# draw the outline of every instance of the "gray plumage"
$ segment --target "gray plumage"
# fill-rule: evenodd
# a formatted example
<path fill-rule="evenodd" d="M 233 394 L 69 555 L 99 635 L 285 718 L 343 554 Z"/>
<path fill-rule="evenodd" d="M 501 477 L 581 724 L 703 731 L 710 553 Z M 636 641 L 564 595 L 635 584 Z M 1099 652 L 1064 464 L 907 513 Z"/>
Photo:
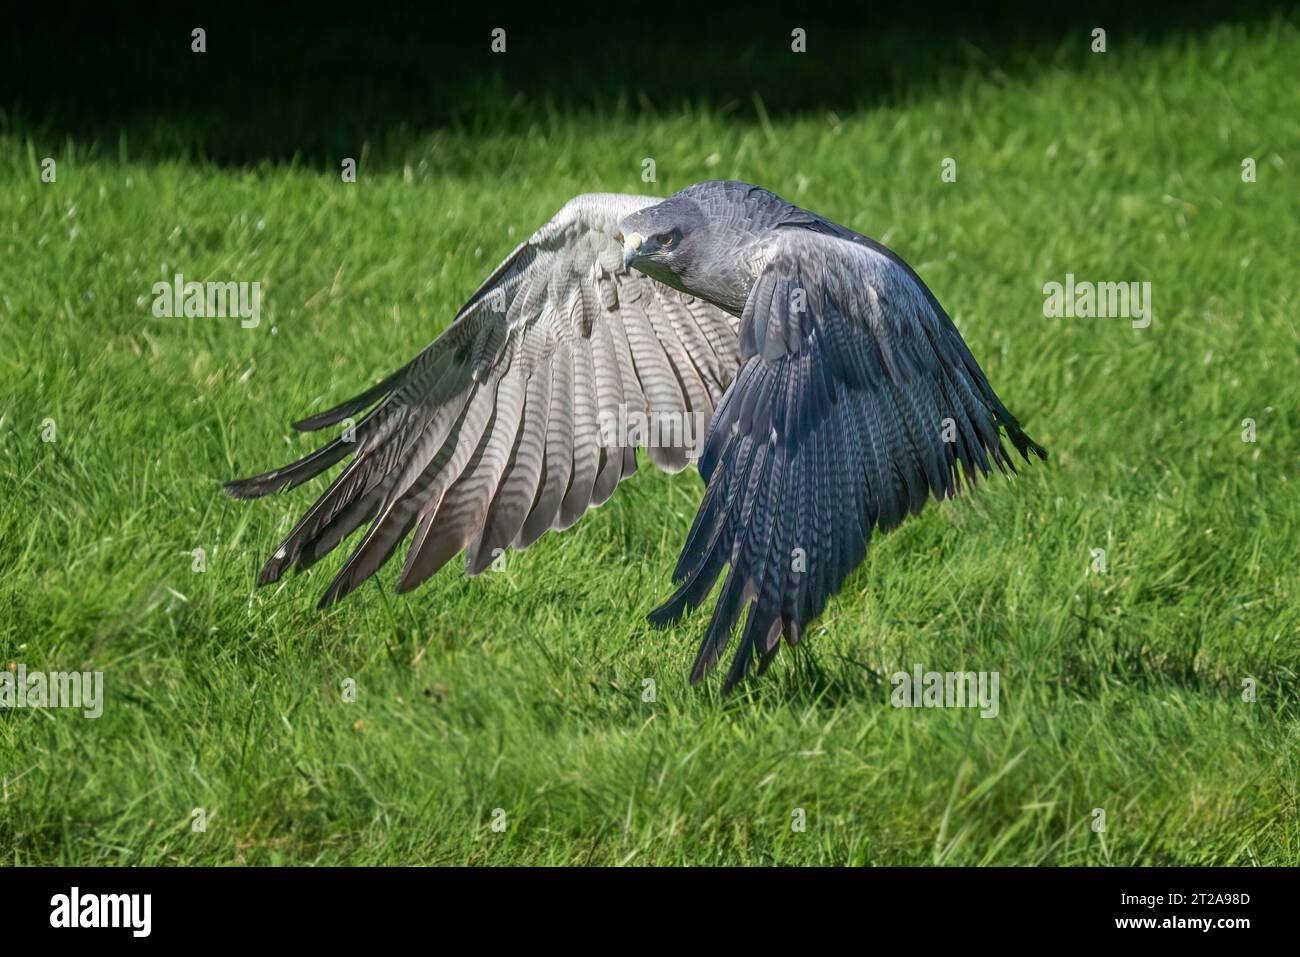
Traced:
<path fill-rule="evenodd" d="M 290 466 L 225 486 L 235 497 L 252 497 L 299 484 L 352 455 L 352 460 L 264 566 L 258 584 L 275 581 L 289 565 L 309 566 L 367 521 L 370 526 L 323 596 L 322 607 L 342 597 L 374 573 L 413 530 L 396 589 L 407 592 L 464 549 L 468 574 L 480 573 L 506 547 L 524 548 L 550 528 L 566 528 L 607 499 L 636 466 L 635 450 L 601 441 L 602 423 L 621 416 L 704 418 L 710 422 L 698 466 L 707 488 L 673 576 L 679 588 L 650 618 L 667 625 L 704 600 L 725 568 L 728 573 L 690 676 L 694 683 L 715 666 L 747 606 L 750 610 L 724 687 L 730 690 L 756 660 L 765 669 L 784 635 L 793 644 L 863 558 L 873 530 L 887 532 L 933 497 L 943 499 L 992 469 L 1015 470 L 1001 443 L 1001 429 L 1024 458 L 1046 456 L 997 397 L 947 315 L 915 273 L 887 248 L 756 186 L 706 181 L 664 200 L 606 194 L 579 196 L 511 254 L 470 299 L 447 330 L 408 365 L 352 400 L 296 424 L 299 429 L 322 429 L 374 407 L 348 434 Z M 686 467 L 685 447 L 650 443 L 650 460 L 670 472 Z"/>

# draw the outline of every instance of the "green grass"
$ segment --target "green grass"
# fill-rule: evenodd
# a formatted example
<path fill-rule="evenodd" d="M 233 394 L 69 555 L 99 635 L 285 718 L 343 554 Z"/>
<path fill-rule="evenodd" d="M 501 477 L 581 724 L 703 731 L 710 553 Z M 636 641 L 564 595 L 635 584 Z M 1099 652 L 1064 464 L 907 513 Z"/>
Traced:
<path fill-rule="evenodd" d="M 97 721 L 64 711 L 0 711 L 0 859 L 7 863 L 1014 864 L 1300 864 L 1300 716 L 1295 693 L 1300 661 L 1300 335 L 1297 331 L 1300 112 L 1295 109 L 1296 22 L 1281 19 L 1140 43 L 1112 35 L 1106 56 L 1045 58 L 1013 75 L 976 70 L 857 111 L 767 115 L 761 104 L 662 110 L 607 106 L 544 112 L 528 127 L 481 122 L 359 144 L 360 183 L 342 185 L 336 160 L 233 165 L 162 156 L 128 140 L 51 140 L 9 118 L 0 137 L 0 664 L 104 671 L 108 703 Z M 313 607 L 343 555 L 256 592 L 255 571 L 322 484 L 249 504 L 222 496 L 219 481 L 284 463 L 312 446 L 288 421 L 353 394 L 425 345 L 508 249 L 579 191 L 638 191 L 645 156 L 656 158 L 660 195 L 705 178 L 745 178 L 890 244 L 913 264 L 948 308 L 1000 394 L 1053 459 L 914 518 L 874 547 L 804 644 L 725 700 L 716 678 L 692 689 L 684 680 L 707 614 L 658 633 L 644 619 L 661 597 L 702 489 L 694 470 L 671 478 L 644 467 L 606 506 L 474 581 L 449 567 L 412 596 L 394 597 L 392 567 L 334 610 Z M 1148 330 L 1114 319 L 1044 319 L 1042 286 L 1070 272 L 1081 279 L 1150 281 L 1157 318 Z M 152 317 L 151 284 L 178 271 L 188 278 L 263 281 L 263 323 Z M 1001 714 L 890 708 L 890 673 L 920 663 L 931 669 L 999 671 Z M 58 160 L 57 183 L 39 182 L 43 156 Z M 1092 548 L 1107 549 L 1106 573 L 1089 574 Z M 957 183 L 940 182 L 942 158 L 957 159 Z M 1242 158 L 1258 161 L 1258 182 L 1241 182 Z M 1241 440 L 1244 418 L 1257 422 L 1257 442 Z M 191 810 L 202 807 L 208 829 L 191 831 Z M 1093 808 L 1106 809 L 1105 833 L 1092 831 Z M 1257 701 L 1242 701 L 1243 679 L 1257 681 Z"/>

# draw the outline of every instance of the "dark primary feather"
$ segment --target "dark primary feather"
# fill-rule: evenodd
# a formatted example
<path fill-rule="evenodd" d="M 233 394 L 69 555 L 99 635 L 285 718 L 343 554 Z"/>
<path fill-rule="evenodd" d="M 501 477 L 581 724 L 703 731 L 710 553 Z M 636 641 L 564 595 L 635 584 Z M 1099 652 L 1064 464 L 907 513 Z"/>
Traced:
<path fill-rule="evenodd" d="M 309 566 L 366 523 L 370 526 L 321 599 L 322 607 L 345 596 L 382 566 L 406 537 L 414 533 L 398 581 L 399 592 L 415 587 L 464 549 L 468 574 L 481 572 L 506 547 L 524 548 L 550 528 L 566 528 L 607 498 L 636 465 L 635 450 L 602 443 L 599 426 L 604 416 L 699 415 L 706 422 L 737 369 L 735 317 L 625 268 L 613 232 L 624 215 L 655 201 L 641 196 L 591 195 L 576 198 L 504 261 L 462 309 L 451 326 L 409 364 L 351 400 L 295 424 L 301 430 L 325 428 L 366 412 L 350 431 L 291 465 L 224 486 L 233 497 L 252 498 L 301 484 L 351 456 L 351 460 L 280 545 L 259 575 L 259 585 L 274 582 L 292 565 Z M 650 448 L 651 461 L 672 471 L 688 464 L 685 448 Z"/>
<path fill-rule="evenodd" d="M 793 644 L 863 558 L 873 531 L 888 532 L 932 497 L 941 500 L 992 469 L 1015 470 L 999 438 L 1003 429 L 1021 455 L 1046 457 L 996 396 L 953 324 L 917 277 L 896 258 L 848 231 L 805 213 L 806 221 L 792 215 L 766 248 L 767 262 L 751 289 L 741 321 L 741 372 L 717 408 L 699 465 L 708 487 L 673 575 L 679 589 L 650 617 L 657 625 L 672 622 L 705 599 L 725 567 L 728 571 L 690 677 L 695 682 L 717 665 L 743 612 L 750 609 L 723 690 L 733 688 L 756 660 L 764 668 L 784 636 Z"/>

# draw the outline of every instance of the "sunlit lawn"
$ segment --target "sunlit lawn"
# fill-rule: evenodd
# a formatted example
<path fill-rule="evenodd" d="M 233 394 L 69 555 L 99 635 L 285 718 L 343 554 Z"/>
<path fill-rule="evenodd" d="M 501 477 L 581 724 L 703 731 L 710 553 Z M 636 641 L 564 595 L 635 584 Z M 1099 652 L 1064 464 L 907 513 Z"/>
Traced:
<path fill-rule="evenodd" d="M 545 112 L 529 130 L 417 132 L 361 152 L 357 184 L 342 183 L 337 161 L 220 166 L 199 160 L 133 159 L 132 142 L 46 143 L 30 130 L 0 125 L 0 664 L 104 672 L 108 701 L 95 721 L 67 711 L 0 711 L 0 858 L 9 863 L 443 863 L 1294 864 L 1300 861 L 1297 671 L 1300 667 L 1300 336 L 1297 332 L 1300 113 L 1294 96 L 1300 32 L 1283 21 L 1115 50 L 1083 67 L 1045 61 L 1012 77 L 977 72 L 860 112 L 767 116 L 761 109 Z M 669 478 L 645 466 L 604 508 L 472 581 L 450 566 L 412 596 L 393 596 L 394 567 L 329 612 L 314 607 L 343 555 L 255 592 L 256 569 L 325 483 L 250 504 L 221 496 L 219 482 L 281 464 L 312 447 L 288 422 L 348 397 L 403 362 L 435 335 L 502 256 L 574 194 L 593 190 L 670 192 L 707 177 L 752 180 L 891 245 L 910 261 L 947 307 L 999 392 L 1053 459 L 927 512 L 880 541 L 803 645 L 724 700 L 718 679 L 690 688 L 685 678 L 707 615 L 655 632 L 644 615 L 670 591 L 670 572 L 702 490 L 694 470 Z M 1000 714 L 890 707 L 891 674 L 923 667 L 1000 673 Z M 235 319 L 153 317 L 151 286 L 174 277 L 262 282 L 262 324 L 247 330 Z M 1083 280 L 1151 282 L 1155 321 L 1044 318 L 1043 286 L 1070 273 Z M 57 182 L 40 182 L 43 157 L 57 160 Z M 642 183 L 643 158 L 654 158 L 658 182 Z M 943 159 L 956 160 L 956 182 L 941 181 Z"/>

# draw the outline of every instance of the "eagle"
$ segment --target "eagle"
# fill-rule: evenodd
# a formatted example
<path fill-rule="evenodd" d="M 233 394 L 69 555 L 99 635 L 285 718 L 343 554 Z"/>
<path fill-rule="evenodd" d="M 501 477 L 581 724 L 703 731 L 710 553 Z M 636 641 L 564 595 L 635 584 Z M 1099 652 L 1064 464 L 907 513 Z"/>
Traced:
<path fill-rule="evenodd" d="M 414 589 L 463 550 L 467 575 L 478 575 L 508 548 L 524 549 L 550 529 L 568 529 L 636 471 L 638 446 L 658 468 L 675 473 L 695 461 L 705 490 L 673 574 L 676 589 L 649 617 L 667 627 L 703 602 L 726 573 L 689 677 L 692 685 L 714 669 L 747 611 L 722 690 L 727 693 L 755 666 L 765 671 L 784 640 L 794 645 L 865 556 L 870 538 L 993 471 L 1015 472 L 1003 435 L 1024 460 L 1048 457 L 997 396 L 946 311 L 910 266 L 882 244 L 747 182 L 707 181 L 665 198 L 589 193 L 574 198 L 498 266 L 433 342 L 401 368 L 348 401 L 293 424 L 304 432 L 346 425 L 341 434 L 295 463 L 223 486 L 235 498 L 252 498 L 299 485 L 345 460 L 349 461 L 262 567 L 258 585 L 276 582 L 289 567 L 310 567 L 363 525 L 367 528 L 319 601 L 323 608 L 343 598 L 376 572 L 410 536 L 395 590 Z"/>

